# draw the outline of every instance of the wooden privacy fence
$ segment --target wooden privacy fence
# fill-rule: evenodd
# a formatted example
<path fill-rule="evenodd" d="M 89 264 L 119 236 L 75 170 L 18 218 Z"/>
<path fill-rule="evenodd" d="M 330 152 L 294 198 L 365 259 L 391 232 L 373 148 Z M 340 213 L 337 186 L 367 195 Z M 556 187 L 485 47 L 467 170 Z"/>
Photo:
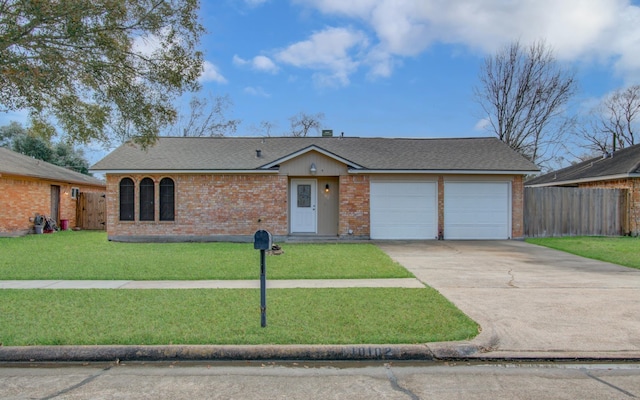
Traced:
<path fill-rule="evenodd" d="M 622 235 L 628 232 L 628 194 L 626 189 L 606 189 L 559 187 L 543 187 L 541 188 L 525 188 L 524 203 L 524 229 L 526 237 L 581 236 L 615 236 Z"/>
<path fill-rule="evenodd" d="M 106 230 L 106 201 L 104 193 L 80 192 L 77 202 L 76 217 L 76 225 L 80 228 L 86 230 Z"/>

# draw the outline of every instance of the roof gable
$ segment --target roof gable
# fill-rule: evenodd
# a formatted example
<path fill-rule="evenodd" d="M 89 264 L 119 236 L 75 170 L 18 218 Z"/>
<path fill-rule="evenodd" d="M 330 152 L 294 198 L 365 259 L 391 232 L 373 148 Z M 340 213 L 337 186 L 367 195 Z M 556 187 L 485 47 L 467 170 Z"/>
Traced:
<path fill-rule="evenodd" d="M 54 181 L 96 186 L 105 186 L 105 183 L 93 177 L 86 175 L 37 159 L 12 151 L 6 148 L 0 147 L 0 174 L 20 176 L 43 179 Z"/>
<path fill-rule="evenodd" d="M 314 151 L 324 155 L 332 159 L 348 166 L 352 168 L 362 168 L 362 167 L 333 153 L 330 152 L 319 147 L 314 144 L 305 148 L 288 155 L 279 159 L 273 161 L 261 167 L 263 169 L 272 168 L 280 164 L 290 160 L 296 158 Z"/>
<path fill-rule="evenodd" d="M 594 181 L 612 179 L 623 177 L 640 177 L 640 145 L 635 145 L 617 151 L 611 154 L 600 157 L 596 157 L 568 167 L 539 176 L 530 180 L 524 184 L 528 186 L 545 185 L 555 185 L 570 184 L 585 181 Z"/>
<path fill-rule="evenodd" d="M 317 151 L 349 166 L 352 172 L 399 171 L 427 172 L 432 171 L 482 171 L 488 173 L 532 173 L 538 171 L 537 167 L 496 138 L 411 139 L 389 138 L 319 137 L 225 137 L 183 138 L 161 137 L 154 146 L 144 150 L 130 144 L 122 145 L 93 166 L 91 170 L 109 173 L 121 172 L 223 172 L 227 171 L 261 173 L 275 172 L 278 164 L 312 151 Z"/>

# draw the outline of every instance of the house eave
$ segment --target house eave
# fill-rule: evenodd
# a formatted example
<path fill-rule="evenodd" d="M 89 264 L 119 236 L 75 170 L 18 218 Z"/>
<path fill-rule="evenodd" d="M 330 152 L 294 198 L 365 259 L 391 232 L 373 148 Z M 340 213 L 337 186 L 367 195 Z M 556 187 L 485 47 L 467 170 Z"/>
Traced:
<path fill-rule="evenodd" d="M 280 171 L 277 169 L 202 169 L 188 169 L 184 170 L 166 169 L 141 170 L 137 169 L 124 169 L 120 170 L 108 169 L 90 169 L 90 172 L 93 172 L 105 174 L 266 174 L 276 174 Z"/>
<path fill-rule="evenodd" d="M 413 169 L 409 170 L 404 169 L 402 170 L 388 170 L 358 169 L 351 168 L 347 171 L 353 174 L 427 174 L 450 175 L 458 175 L 462 174 L 467 175 L 525 175 L 539 172 L 536 170 L 485 170 L 452 170 L 448 169 L 438 170 L 434 169 L 416 170 Z"/>
<path fill-rule="evenodd" d="M 526 187 L 549 187 L 554 186 L 573 185 L 577 185 L 583 183 L 588 183 L 592 182 L 614 180 L 618 179 L 635 178 L 640 178 L 640 173 L 626 173 L 624 174 L 620 174 L 604 176 L 596 177 L 591 177 L 569 180 L 560 180 L 549 182 L 531 185 L 525 184 Z"/>

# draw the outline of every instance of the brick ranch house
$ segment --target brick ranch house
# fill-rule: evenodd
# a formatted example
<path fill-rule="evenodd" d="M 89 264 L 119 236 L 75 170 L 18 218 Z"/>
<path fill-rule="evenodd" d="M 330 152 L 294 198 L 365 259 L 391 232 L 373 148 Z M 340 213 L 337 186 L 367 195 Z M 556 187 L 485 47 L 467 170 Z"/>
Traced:
<path fill-rule="evenodd" d="M 526 182 L 526 187 L 548 187 L 552 186 L 561 187 L 595 188 L 606 189 L 626 189 L 628 193 L 629 234 L 640 235 L 640 144 L 625 148 L 603 156 L 593 158 L 571 166 L 537 177 Z"/>
<path fill-rule="evenodd" d="M 537 167 L 495 138 L 437 139 L 411 139 L 336 137 L 263 137 L 175 138 L 163 137 L 153 146 L 144 151 L 131 144 L 122 145 L 92 167 L 92 171 L 105 173 L 107 182 L 107 232 L 110 240 L 123 241 L 251 240 L 256 229 L 268 229 L 279 241 L 291 236 L 332 237 L 352 239 L 500 239 L 523 237 L 523 176 L 537 171 Z"/>
<path fill-rule="evenodd" d="M 81 192 L 105 192 L 106 186 L 104 182 L 90 176 L 86 175 L 14 152 L 0 146 L 0 236 L 17 236 L 26 234 L 33 231 L 33 219 L 36 213 L 51 217 L 59 224 L 62 219 L 69 220 L 69 227 L 76 227 L 76 197 Z"/>

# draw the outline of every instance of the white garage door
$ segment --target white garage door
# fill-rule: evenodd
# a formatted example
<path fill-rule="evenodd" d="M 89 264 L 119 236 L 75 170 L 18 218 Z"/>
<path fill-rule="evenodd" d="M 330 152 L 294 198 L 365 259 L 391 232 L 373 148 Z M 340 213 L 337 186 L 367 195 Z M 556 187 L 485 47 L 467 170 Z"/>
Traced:
<path fill-rule="evenodd" d="M 372 181 L 370 187 L 370 203 L 371 239 L 434 239 L 437 235 L 437 184 L 433 182 L 394 182 Z"/>
<path fill-rule="evenodd" d="M 511 195 L 510 197 L 511 187 L 510 182 L 445 182 L 444 201 L 444 239 L 508 239 L 511 235 Z"/>

